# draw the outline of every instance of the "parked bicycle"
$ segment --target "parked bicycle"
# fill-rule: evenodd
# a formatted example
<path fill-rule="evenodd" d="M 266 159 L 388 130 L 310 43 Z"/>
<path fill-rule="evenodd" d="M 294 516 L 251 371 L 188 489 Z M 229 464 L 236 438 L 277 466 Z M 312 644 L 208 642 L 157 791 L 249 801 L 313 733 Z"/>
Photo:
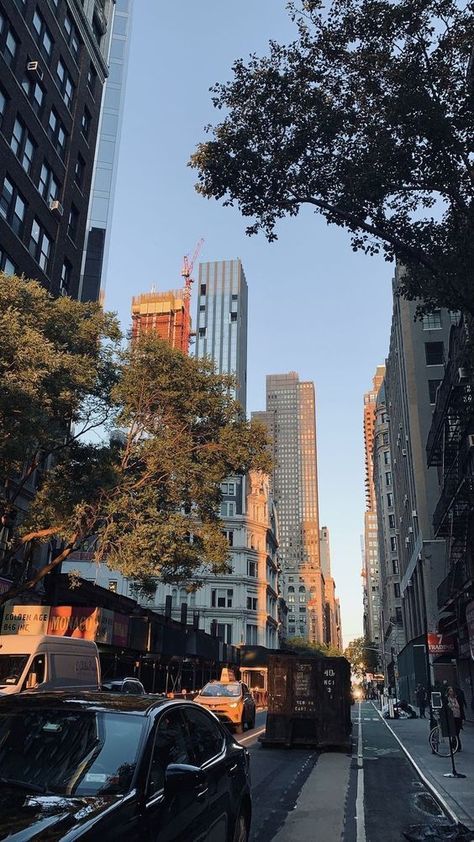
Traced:
<path fill-rule="evenodd" d="M 451 754 L 451 749 L 453 754 L 457 752 L 459 747 L 459 741 L 457 736 L 443 736 L 440 719 L 439 710 L 433 710 L 433 715 L 437 722 L 430 732 L 429 737 L 429 742 L 433 753 L 443 757 L 449 757 Z"/>

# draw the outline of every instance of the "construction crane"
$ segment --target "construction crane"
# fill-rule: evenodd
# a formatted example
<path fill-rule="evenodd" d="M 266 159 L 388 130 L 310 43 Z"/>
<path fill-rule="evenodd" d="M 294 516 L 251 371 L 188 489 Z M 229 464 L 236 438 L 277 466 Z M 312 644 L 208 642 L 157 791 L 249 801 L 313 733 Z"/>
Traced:
<path fill-rule="evenodd" d="M 193 282 L 192 274 L 194 265 L 200 253 L 205 239 L 201 238 L 197 244 L 191 258 L 187 255 L 184 256 L 181 275 L 184 279 L 184 318 L 185 322 L 184 327 L 184 333 L 186 343 L 188 348 L 191 338 L 190 300 L 191 298 L 191 286 Z"/>

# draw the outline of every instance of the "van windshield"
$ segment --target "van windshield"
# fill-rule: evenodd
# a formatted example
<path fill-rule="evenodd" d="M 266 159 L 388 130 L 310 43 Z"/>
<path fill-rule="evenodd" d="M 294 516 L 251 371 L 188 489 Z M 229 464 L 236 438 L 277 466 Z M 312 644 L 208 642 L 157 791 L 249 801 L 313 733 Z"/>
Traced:
<path fill-rule="evenodd" d="M 29 657 L 29 654 L 16 654 L 12 655 L 4 654 L 0 654 L 0 686 L 13 685 L 17 684 L 21 677 Z"/>

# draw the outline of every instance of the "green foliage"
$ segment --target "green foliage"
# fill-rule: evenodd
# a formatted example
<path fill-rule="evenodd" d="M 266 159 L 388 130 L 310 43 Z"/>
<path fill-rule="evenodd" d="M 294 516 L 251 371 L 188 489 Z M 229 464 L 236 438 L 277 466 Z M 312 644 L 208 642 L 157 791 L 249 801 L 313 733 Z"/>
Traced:
<path fill-rule="evenodd" d="M 232 378 L 216 374 L 211 361 L 186 356 L 155 336 L 147 336 L 108 359 L 113 370 L 99 377 L 106 382 L 107 424 L 123 431 L 122 441 L 94 444 L 75 436 L 54 451 L 54 463 L 46 473 L 24 521 L 19 524 L 12 550 L 16 552 L 20 542 L 62 540 L 62 550 L 54 560 L 25 584 L 30 588 L 73 551 L 93 538 L 94 557 L 133 579 L 138 590 L 150 591 L 155 579 L 192 586 L 197 573 L 224 573 L 229 571 L 229 552 L 219 515 L 221 482 L 229 475 L 245 473 L 251 469 L 267 471 L 271 468 L 266 436 L 262 426 L 246 421 L 230 392 Z M 84 425 L 85 388 L 77 396 L 70 385 L 72 410 L 64 398 L 62 409 L 80 425 Z M 25 589 L 24 583 L 0 596 L 0 603 Z M 102 365 L 103 357 L 98 351 L 97 364 Z"/>
<path fill-rule="evenodd" d="M 341 651 L 336 647 L 321 643 L 314 643 L 309 641 L 302 637 L 290 637 L 285 642 L 285 648 L 295 652 L 300 655 L 320 655 L 326 657 L 336 657 L 342 655 Z"/>
<path fill-rule="evenodd" d="M 366 673 L 376 673 L 378 665 L 378 648 L 376 643 L 370 641 L 364 637 L 360 637 L 350 642 L 344 652 L 344 654 L 351 664 L 352 671 L 358 678 L 364 678 Z"/>
<path fill-rule="evenodd" d="M 297 39 L 286 47 L 271 41 L 267 57 L 235 61 L 232 81 L 213 87 L 213 104 L 226 115 L 211 131 L 212 138 L 199 145 L 190 162 L 198 171 L 198 191 L 205 196 L 224 200 L 225 205 L 237 204 L 244 216 L 252 218 L 247 233 L 263 230 L 272 241 L 279 218 L 297 214 L 302 205 L 308 204 L 329 221 L 350 231 L 352 248 L 372 255 L 382 251 L 388 261 L 397 258 L 406 268 L 400 292 L 409 299 L 422 299 L 425 311 L 439 306 L 474 313 L 474 286 L 471 279 L 474 262 L 474 171 L 472 164 L 474 129 L 474 84 L 473 71 L 474 20 L 471 3 L 452 0 L 344 0 L 303 2 L 301 7 L 294 1 L 289 3 L 290 14 L 297 28 Z"/>

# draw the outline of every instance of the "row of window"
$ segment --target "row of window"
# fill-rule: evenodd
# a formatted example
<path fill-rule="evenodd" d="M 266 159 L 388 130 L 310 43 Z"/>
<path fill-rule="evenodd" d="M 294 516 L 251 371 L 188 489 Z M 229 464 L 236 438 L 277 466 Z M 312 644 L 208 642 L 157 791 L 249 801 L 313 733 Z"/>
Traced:
<path fill-rule="evenodd" d="M 19 238 L 24 239 L 24 226 L 27 204 L 24 198 L 12 180 L 7 174 L 4 179 L 2 190 L 0 194 L 0 214 Z M 52 245 L 53 241 L 36 216 L 33 220 L 28 243 L 28 250 L 45 274 L 49 273 L 52 257 Z M 61 292 L 67 292 L 69 287 L 71 271 L 71 265 L 66 259 L 63 264 L 61 275 Z M 78 210 L 72 205 L 69 219 L 68 230 L 70 237 L 74 240 L 77 234 Z"/>

